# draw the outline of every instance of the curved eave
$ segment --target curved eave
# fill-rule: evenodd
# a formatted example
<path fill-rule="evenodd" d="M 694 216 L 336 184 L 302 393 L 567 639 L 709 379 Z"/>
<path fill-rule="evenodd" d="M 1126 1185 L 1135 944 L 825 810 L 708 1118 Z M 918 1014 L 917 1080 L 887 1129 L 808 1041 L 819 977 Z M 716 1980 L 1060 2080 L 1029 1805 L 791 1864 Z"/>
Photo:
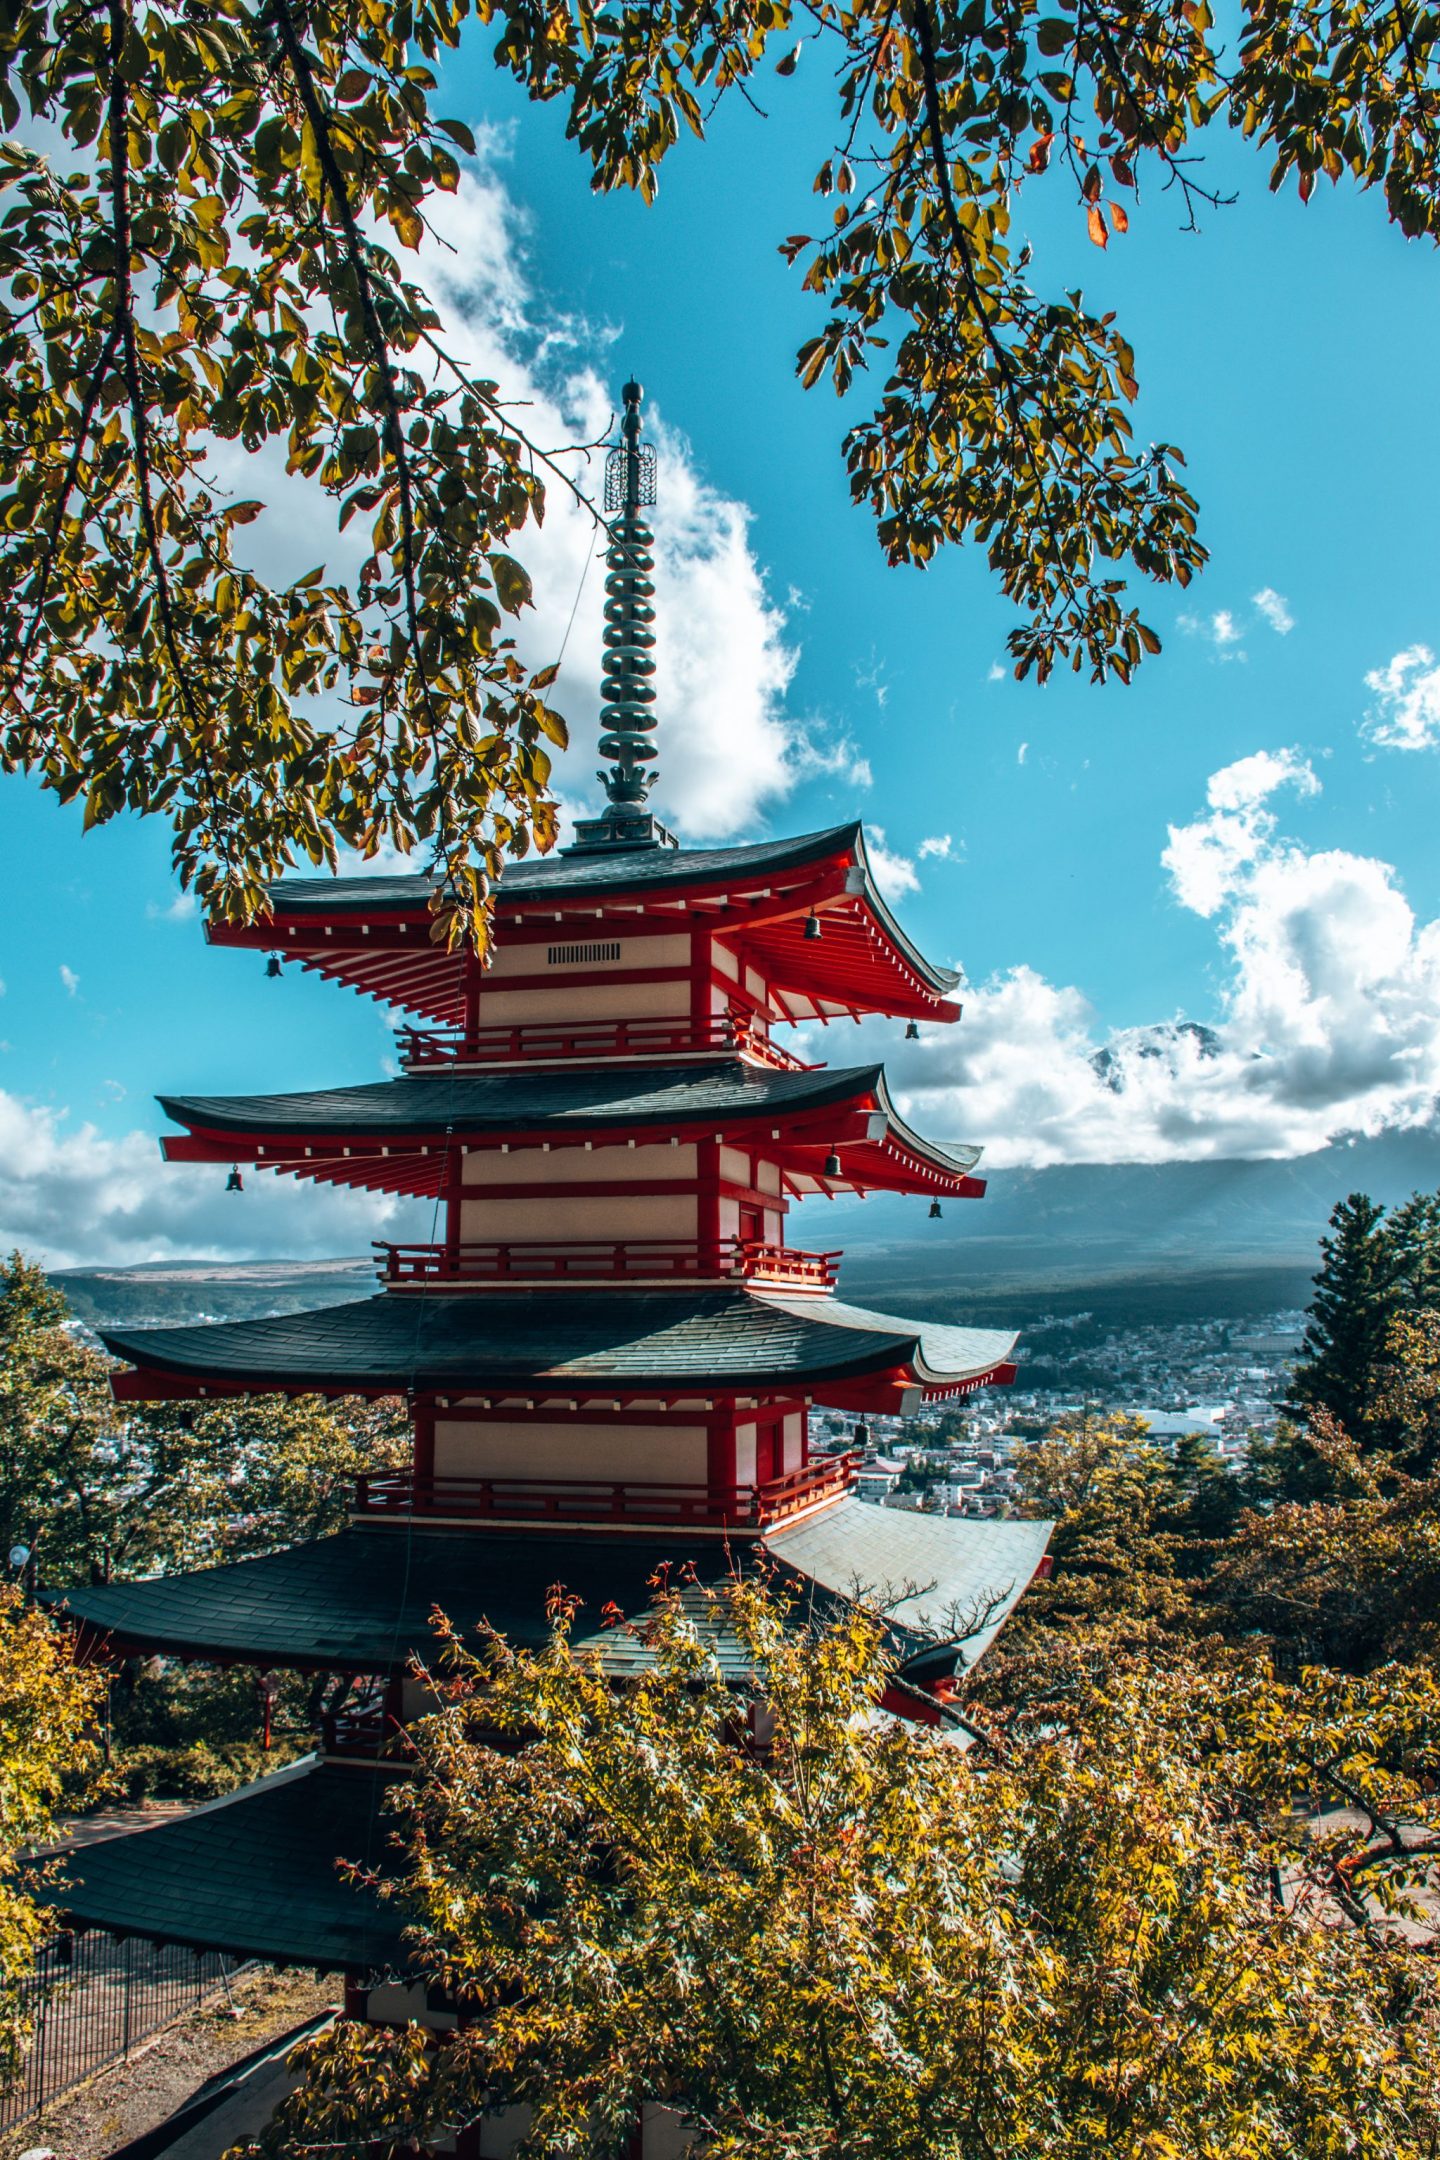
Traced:
<path fill-rule="evenodd" d="M 457 1399 L 527 1395 L 560 1403 L 644 1396 L 722 1398 L 761 1390 L 819 1402 L 902 1408 L 918 1395 L 954 1396 L 1010 1377 L 1014 1335 L 910 1321 L 838 1302 L 747 1291 L 689 1294 L 592 1291 L 570 1300 L 506 1290 L 481 1297 L 436 1292 L 424 1298 L 379 1297 L 313 1312 L 209 1326 L 103 1331 L 105 1347 L 136 1369 L 113 1378 L 120 1399 L 195 1399 L 210 1394 L 312 1393 L 373 1396 L 401 1393 Z"/>
<path fill-rule="evenodd" d="M 390 1779 L 358 1765 L 331 1766 L 308 1759 L 152 1829 L 101 1840 L 61 1855 L 45 1896 L 74 1923 L 121 1935 L 228 1952 L 269 1963 L 354 1972 L 403 1969 L 407 1962 L 401 1937 L 408 1918 L 397 1904 L 342 1876 L 339 1864 L 351 1860 L 389 1877 L 397 1871 L 394 1831 L 382 1801 Z"/>
<path fill-rule="evenodd" d="M 634 856 L 542 859 L 511 866 L 497 896 L 497 935 L 535 923 L 560 924 L 568 913 L 591 929 L 613 907 L 613 929 L 690 927 L 689 917 L 720 937 L 747 945 L 772 973 L 779 1003 L 795 1020 L 828 1019 L 875 1010 L 934 1022 L 959 1018 L 951 999 L 959 974 L 927 961 L 901 929 L 875 882 L 859 822 L 786 841 L 738 849 L 637 852 Z M 274 915 L 254 924 L 209 923 L 205 933 L 213 943 L 281 951 L 298 963 L 385 1002 L 449 1026 L 463 1019 L 466 959 L 431 944 L 430 879 L 415 877 L 288 881 L 271 888 Z M 804 923 L 812 910 L 823 918 L 820 944 L 804 940 Z"/>
<path fill-rule="evenodd" d="M 978 1147 L 944 1147 L 921 1138 L 900 1116 L 879 1066 L 799 1075 L 758 1075 L 736 1066 L 745 1083 L 728 1082 L 723 1068 L 703 1068 L 690 1095 L 666 1069 L 582 1076 L 592 1085 L 614 1084 L 616 1100 L 575 1100 L 574 1076 L 516 1074 L 497 1080 L 412 1079 L 299 1096 L 238 1098 L 160 1097 L 161 1107 L 187 1134 L 161 1142 L 166 1160 L 223 1164 L 232 1161 L 357 1188 L 424 1194 L 439 1192 L 455 1149 L 583 1146 L 602 1135 L 611 1147 L 654 1138 L 657 1130 L 679 1143 L 707 1141 L 763 1147 L 782 1167 L 791 1196 L 877 1190 L 972 1198 L 982 1196 L 985 1183 L 971 1175 L 982 1153 Z M 562 1107 L 550 1118 L 535 1114 L 547 1086 L 557 1088 Z M 833 1149 L 841 1154 L 843 1175 L 827 1176 L 824 1167 Z"/>
<path fill-rule="evenodd" d="M 880 1606 L 904 1660 L 952 1666 L 956 1615 L 974 1622 L 965 1635 L 970 1659 L 978 1656 L 1041 1567 L 1052 1524 L 936 1517 L 875 1508 L 850 1496 L 800 1521 L 771 1527 L 750 1548 L 668 1532 L 620 1537 L 603 1532 L 525 1533 L 489 1528 L 460 1532 L 417 1527 L 349 1528 L 308 1544 L 187 1574 L 49 1594 L 46 1602 L 104 1654 L 157 1654 L 291 1670 L 394 1674 L 435 1655 L 437 1607 L 464 1639 L 489 1626 L 517 1646 L 540 1647 L 549 1636 L 552 1590 L 558 1584 L 577 1601 L 577 1643 L 594 1651 L 604 1669 L 622 1678 L 648 1661 L 644 1645 L 627 1630 L 606 1626 L 609 1611 L 639 1618 L 652 1607 L 657 1571 L 667 1565 L 697 1592 L 697 1618 L 704 1620 L 704 1592 L 720 1587 L 764 1554 L 781 1564 L 808 1599 L 817 1593 L 844 1602 L 860 1592 Z M 734 1679 L 746 1677 L 746 1659 L 738 1640 L 710 1630 L 712 1645 Z"/>

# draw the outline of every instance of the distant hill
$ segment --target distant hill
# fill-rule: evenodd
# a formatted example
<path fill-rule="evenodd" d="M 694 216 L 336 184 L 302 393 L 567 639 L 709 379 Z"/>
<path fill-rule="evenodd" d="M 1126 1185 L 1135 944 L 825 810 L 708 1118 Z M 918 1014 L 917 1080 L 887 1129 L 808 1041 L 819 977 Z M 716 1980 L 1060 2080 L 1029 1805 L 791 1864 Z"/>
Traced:
<path fill-rule="evenodd" d="M 1095 1310 L 1121 1327 L 1198 1317 L 1239 1317 L 1308 1303 L 1319 1240 L 1336 1200 L 1358 1188 L 1391 1205 L 1418 1189 L 1440 1190 L 1440 1134 L 1417 1132 L 1340 1144 L 1295 1161 L 1061 1167 L 994 1172 L 984 1201 L 947 1204 L 943 1222 L 928 1222 L 923 1201 L 878 1196 L 865 1202 L 810 1203 L 791 1217 L 794 1241 L 809 1248 L 844 1247 L 843 1294 L 849 1298 L 943 1318 L 1030 1321 L 1044 1314 Z M 364 1297 L 375 1287 L 369 1260 L 341 1258 L 307 1263 L 172 1261 L 139 1267 L 67 1270 L 57 1276 L 87 1325 L 180 1324 L 276 1314 Z"/>
<path fill-rule="evenodd" d="M 90 1327 L 188 1324 L 271 1316 L 346 1302 L 372 1294 L 376 1284 L 371 1260 L 342 1258 L 328 1261 L 288 1262 L 284 1260 L 234 1263 L 210 1260 L 168 1261 L 128 1267 L 58 1270 L 53 1277 L 65 1292 L 77 1317 Z"/>
<path fill-rule="evenodd" d="M 943 1225 L 924 1221 L 922 1202 L 878 1199 L 834 1209 L 822 1241 L 806 1230 L 804 1242 L 843 1245 L 848 1253 L 842 1285 L 848 1297 L 907 1302 L 935 1317 L 1033 1319 L 1043 1312 L 1101 1311 L 1121 1326 L 1202 1316 L 1235 1317 L 1308 1303 L 1320 1237 L 1337 1200 L 1358 1188 L 1389 1206 L 1418 1190 L 1440 1190 L 1440 1134 L 1415 1132 L 1341 1144 L 1293 1161 L 1084 1166 L 994 1172 L 984 1201 L 947 1206 Z"/>

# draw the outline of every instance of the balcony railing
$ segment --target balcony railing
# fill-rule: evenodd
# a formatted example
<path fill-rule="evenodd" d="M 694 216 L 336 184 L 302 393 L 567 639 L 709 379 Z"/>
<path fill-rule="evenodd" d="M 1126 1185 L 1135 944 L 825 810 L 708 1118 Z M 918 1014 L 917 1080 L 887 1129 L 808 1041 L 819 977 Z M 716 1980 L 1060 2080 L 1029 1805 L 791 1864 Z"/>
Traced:
<path fill-rule="evenodd" d="M 753 1240 L 728 1240 L 710 1251 L 693 1240 L 635 1241 L 470 1242 L 457 1245 L 376 1242 L 378 1276 L 389 1286 L 401 1287 L 440 1283 L 611 1284 L 618 1282 L 737 1282 L 815 1292 L 833 1291 L 841 1253 L 804 1251 Z"/>
<path fill-rule="evenodd" d="M 417 1477 L 403 1472 L 358 1478 L 354 1511 L 365 1516 L 424 1516 L 478 1522 L 648 1523 L 697 1528 L 761 1529 L 843 1495 L 853 1485 L 858 1453 L 824 1457 L 767 1482 L 725 1489 L 658 1482 L 539 1478 Z"/>
<path fill-rule="evenodd" d="M 467 1031 L 402 1028 L 397 1037 L 401 1062 L 410 1072 L 511 1062 L 659 1058 L 726 1053 L 743 1056 L 773 1069 L 796 1071 L 814 1070 L 741 1016 L 718 1016 L 699 1023 L 686 1019 L 644 1019 L 614 1022 L 528 1023 Z"/>

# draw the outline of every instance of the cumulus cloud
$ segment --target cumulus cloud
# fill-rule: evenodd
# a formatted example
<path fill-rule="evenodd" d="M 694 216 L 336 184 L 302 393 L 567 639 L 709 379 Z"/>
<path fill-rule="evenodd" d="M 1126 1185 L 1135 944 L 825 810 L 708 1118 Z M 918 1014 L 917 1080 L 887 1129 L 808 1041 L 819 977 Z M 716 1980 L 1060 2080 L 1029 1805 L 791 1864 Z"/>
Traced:
<path fill-rule="evenodd" d="M 246 1170 L 243 1195 L 227 1194 L 223 1166 L 164 1165 L 154 1135 L 136 1131 L 115 1138 L 59 1109 L 32 1104 L 0 1089 L 0 1248 L 19 1247 L 49 1266 L 127 1264 L 171 1258 L 252 1258 L 283 1252 L 297 1259 L 365 1254 L 372 1238 L 423 1239 L 429 1235 L 434 1203 L 356 1194 Z"/>
<path fill-rule="evenodd" d="M 80 979 L 79 975 L 66 964 L 61 963 L 58 971 L 61 982 L 68 995 L 73 997 L 78 994 Z"/>
<path fill-rule="evenodd" d="M 1418 643 L 1395 654 L 1383 667 L 1367 672 L 1365 683 L 1374 696 L 1366 713 L 1363 732 L 1376 746 L 1411 751 L 1427 749 L 1440 744 L 1440 667 L 1431 648 Z"/>
<path fill-rule="evenodd" d="M 934 859 L 949 860 L 954 858 L 955 851 L 951 835 L 949 833 L 922 838 L 917 851 L 919 860 Z"/>
<path fill-rule="evenodd" d="M 1208 814 L 1182 827 L 1169 827 L 1169 842 L 1162 858 L 1181 904 L 1204 917 L 1213 917 L 1234 892 L 1236 879 L 1252 865 L 1275 831 L 1276 819 L 1266 802 L 1282 787 L 1293 786 L 1302 796 L 1317 793 L 1320 785 L 1309 765 L 1293 749 L 1279 752 L 1260 752 L 1227 766 L 1211 777 L 1207 789 Z"/>
<path fill-rule="evenodd" d="M 782 707 L 798 661 L 783 604 L 771 597 L 750 539 L 748 508 L 707 481 L 686 438 L 667 419 L 662 400 L 651 397 L 645 408 L 647 432 L 658 447 L 658 500 L 652 521 L 655 541 L 658 809 L 688 840 L 719 840 L 747 830 L 807 776 L 830 772 L 852 784 L 869 785 L 868 769 L 848 745 L 787 718 Z M 448 345 L 476 374 L 500 381 L 528 437 L 541 445 L 596 442 L 611 430 L 619 369 L 599 373 L 593 357 L 608 339 L 591 325 L 555 314 L 532 285 L 525 259 L 523 216 L 506 189 L 493 154 L 466 172 L 455 195 L 431 203 L 435 232 L 418 253 L 418 274 L 445 317 Z M 537 663 L 564 655 L 555 697 L 571 725 L 572 749 L 556 763 L 557 789 L 570 812 L 596 808 L 604 581 L 603 534 L 559 481 L 549 484 L 545 523 L 518 536 L 516 546 L 533 578 L 537 607 L 522 619 L 521 647 Z M 579 486 L 594 495 L 603 469 L 603 453 L 563 460 Z"/>
<path fill-rule="evenodd" d="M 1285 598 L 1272 587 L 1264 586 L 1252 596 L 1252 602 L 1273 631 L 1280 636 L 1288 635 L 1295 625 L 1295 619 Z"/>
<path fill-rule="evenodd" d="M 783 712 L 799 653 L 787 629 L 793 602 L 772 597 L 750 539 L 750 511 L 707 480 L 688 442 L 652 394 L 645 407 L 646 429 L 658 452 L 659 500 L 652 517 L 659 640 L 656 653 L 659 784 L 655 807 L 690 841 L 722 840 L 750 828 L 806 778 L 829 772 L 860 785 L 863 762 L 831 740 L 823 723 L 803 724 Z M 503 143 L 488 136 L 453 194 L 434 199 L 427 213 L 433 229 L 401 266 L 429 292 L 443 323 L 446 348 L 475 376 L 499 382 L 517 425 L 592 500 L 602 490 L 604 450 L 564 448 L 598 444 L 612 432 L 622 367 L 603 364 L 617 332 L 559 312 L 534 285 L 527 265 L 525 217 L 503 181 Z M 521 652 L 535 665 L 563 660 L 554 699 L 570 723 L 572 748 L 555 761 L 555 789 L 568 818 L 597 809 L 605 537 L 562 478 L 549 475 L 544 523 L 518 533 L 514 547 L 532 577 L 536 603 L 514 627 Z M 368 547 L 361 519 L 337 539 L 332 512 L 309 483 L 283 472 L 283 452 L 252 458 L 237 446 L 221 444 L 213 454 L 220 483 L 271 505 L 243 534 L 237 548 L 271 576 L 299 575 L 323 558 L 333 571 L 353 576 Z"/>
<path fill-rule="evenodd" d="M 1253 619 L 1244 617 L 1232 609 L 1221 607 L 1206 616 L 1187 611 L 1177 616 L 1177 626 L 1185 635 L 1202 639 L 1215 648 L 1214 656 L 1222 662 L 1246 662 L 1249 656 L 1243 641 L 1256 625 Z M 1277 635 L 1285 636 L 1295 627 L 1295 619 L 1284 596 L 1268 584 L 1252 595 L 1251 604 L 1264 624 Z"/>
<path fill-rule="evenodd" d="M 967 989 L 960 1027 L 923 1029 L 920 1042 L 886 1046 L 892 1084 L 906 1109 L 927 1132 L 983 1140 L 994 1165 L 1286 1157 L 1317 1150 L 1339 1135 L 1430 1124 L 1440 1104 L 1440 922 L 1418 921 L 1388 863 L 1342 850 L 1309 850 L 1285 832 L 1275 799 L 1313 796 L 1320 783 L 1294 750 L 1260 752 L 1214 774 L 1197 817 L 1171 829 L 1163 860 L 1177 904 L 1214 924 L 1224 985 L 1212 1026 L 1177 1018 L 1107 1033 L 1080 993 L 1022 966 Z"/>
<path fill-rule="evenodd" d="M 878 886 L 886 898 L 893 901 L 919 890 L 920 882 L 913 859 L 887 847 L 884 828 L 872 825 L 866 828 L 866 851 Z"/>

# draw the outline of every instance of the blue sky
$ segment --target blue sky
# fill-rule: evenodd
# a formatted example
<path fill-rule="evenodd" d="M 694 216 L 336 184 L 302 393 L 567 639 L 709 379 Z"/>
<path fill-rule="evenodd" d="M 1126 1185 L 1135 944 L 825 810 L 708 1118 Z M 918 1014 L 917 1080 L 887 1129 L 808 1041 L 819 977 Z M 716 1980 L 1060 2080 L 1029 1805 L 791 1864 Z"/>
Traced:
<path fill-rule="evenodd" d="M 528 109 L 474 47 L 451 74 L 448 104 L 486 131 L 486 156 L 451 220 L 456 256 L 426 264 L 482 356 L 540 400 L 537 417 L 594 420 L 631 371 L 645 382 L 662 449 L 660 680 L 668 811 L 692 840 L 808 828 L 860 812 L 880 832 L 897 905 L 918 939 L 970 977 L 965 1025 L 915 1051 L 867 1027 L 863 1054 L 888 1050 L 913 1111 L 934 1130 L 985 1142 L 993 1163 L 1305 1153 L 1333 1134 L 1425 1121 L 1440 1083 L 1440 667 L 1440 608 L 1434 528 L 1440 464 L 1430 375 L 1440 340 L 1440 262 L 1387 227 L 1378 199 L 1323 187 L 1308 207 L 1267 193 L 1263 161 L 1222 141 L 1213 175 L 1239 198 L 1186 237 L 1172 199 L 1150 194 L 1102 256 L 1058 175 L 1025 206 L 1037 282 L 1118 310 L 1139 359 L 1138 433 L 1184 447 L 1213 561 L 1197 587 L 1144 596 L 1166 648 L 1130 688 L 1012 682 L 1003 650 L 1011 616 L 978 554 L 951 554 L 923 573 L 887 569 L 865 512 L 849 507 L 839 451 L 847 408 L 794 384 L 793 351 L 817 320 L 775 243 L 811 218 L 810 177 L 831 146 L 822 83 L 808 50 L 793 81 L 767 91 L 768 124 L 738 105 L 666 164 L 657 206 L 591 195 L 556 110 Z M 373 1225 L 342 1202 L 274 1191 L 227 1210 L 189 1174 L 159 1170 L 152 1090 L 298 1088 L 379 1074 L 390 1046 L 383 1015 L 348 994 L 296 979 L 268 984 L 254 958 L 208 951 L 171 878 L 164 828 L 134 822 L 81 838 L 79 814 L 9 779 L 0 783 L 0 1232 L 62 1258 L 138 1258 L 185 1250 L 355 1250 Z M 579 746 L 561 776 L 567 802 L 590 789 L 600 576 L 589 572 L 562 681 Z M 551 658 L 574 600 L 589 541 L 559 515 L 532 563 L 544 582 L 531 644 Z M 1115 1053 L 1107 1087 L 1090 1062 L 1107 1043 Z M 1172 1027 L 1182 1016 L 1216 1032 L 1203 1042 Z M 834 1060 L 861 1048 L 849 1035 L 823 1046 Z"/>

